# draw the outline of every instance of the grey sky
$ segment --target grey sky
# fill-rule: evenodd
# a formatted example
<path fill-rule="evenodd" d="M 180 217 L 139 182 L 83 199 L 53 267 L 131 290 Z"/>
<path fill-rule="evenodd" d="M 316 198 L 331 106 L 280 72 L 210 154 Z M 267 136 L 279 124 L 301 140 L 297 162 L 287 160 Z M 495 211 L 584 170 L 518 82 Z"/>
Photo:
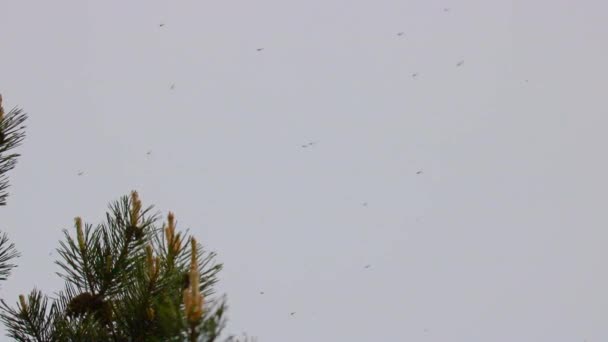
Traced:
<path fill-rule="evenodd" d="M 56 247 L 63 228 L 70 228 L 76 215 L 98 224 L 109 202 L 137 188 L 144 202 L 176 213 L 181 228 L 188 228 L 225 263 L 218 292 L 227 293 L 230 306 L 228 332 L 246 332 L 262 341 L 479 341 L 513 342 L 608 341 L 608 257 L 605 209 L 607 188 L 605 92 L 608 7 L 599 1 L 361 1 L 316 0 L 300 1 L 46 1 L 0 0 L 0 91 L 8 108 L 18 105 L 30 114 L 22 159 L 11 177 L 11 197 L 3 212 L 3 227 L 22 253 L 19 268 L 1 290 L 9 302 L 36 286 L 50 293 L 61 286 L 49 254 Z"/>

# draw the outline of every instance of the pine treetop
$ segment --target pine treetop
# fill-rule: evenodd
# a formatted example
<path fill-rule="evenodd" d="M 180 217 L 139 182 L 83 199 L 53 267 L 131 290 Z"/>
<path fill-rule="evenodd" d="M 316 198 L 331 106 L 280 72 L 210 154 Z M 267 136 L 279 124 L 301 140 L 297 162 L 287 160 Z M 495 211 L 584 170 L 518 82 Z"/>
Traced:
<path fill-rule="evenodd" d="M 214 261 L 215 253 L 206 251 L 194 238 L 177 231 L 174 213 L 168 213 L 166 222 L 159 226 L 159 215 L 152 213 L 152 207 L 143 208 L 137 192 L 133 191 L 130 196 L 124 196 L 110 205 L 104 222 L 94 226 L 77 217 L 72 230 L 64 230 L 64 240 L 60 242 L 57 264 L 61 270 L 58 274 L 65 282 L 64 289 L 51 298 L 34 289 L 28 296 L 21 296 L 14 308 L 1 300 L 0 318 L 7 327 L 8 335 L 18 341 L 210 341 L 215 341 L 225 326 L 225 299 L 213 297 L 213 288 L 222 265 Z"/>

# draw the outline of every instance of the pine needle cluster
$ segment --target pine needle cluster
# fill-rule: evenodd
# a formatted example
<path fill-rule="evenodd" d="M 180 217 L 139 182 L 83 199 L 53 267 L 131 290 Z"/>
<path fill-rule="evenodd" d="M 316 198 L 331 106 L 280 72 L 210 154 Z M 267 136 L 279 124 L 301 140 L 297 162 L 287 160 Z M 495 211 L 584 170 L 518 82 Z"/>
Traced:
<path fill-rule="evenodd" d="M 0 206 L 5 206 L 7 202 L 9 182 L 8 181 L 8 172 L 14 168 L 20 155 L 12 151 L 21 144 L 25 136 L 25 128 L 24 123 L 28 116 L 22 110 L 15 108 L 6 113 L 3 105 L 2 96 L 0 93 Z M 13 243 L 9 242 L 8 236 L 4 233 L 0 233 L 0 281 L 5 281 L 16 266 L 12 261 L 19 256 Z"/>

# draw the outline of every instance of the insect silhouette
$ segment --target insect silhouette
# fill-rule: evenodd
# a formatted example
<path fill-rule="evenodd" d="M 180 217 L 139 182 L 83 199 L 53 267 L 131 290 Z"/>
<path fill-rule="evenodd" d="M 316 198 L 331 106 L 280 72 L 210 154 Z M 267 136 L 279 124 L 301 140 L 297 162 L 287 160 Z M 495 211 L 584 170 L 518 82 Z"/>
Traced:
<path fill-rule="evenodd" d="M 302 148 L 306 148 L 312 146 L 316 144 L 316 142 L 312 141 L 314 142 L 311 142 L 301 145 Z"/>

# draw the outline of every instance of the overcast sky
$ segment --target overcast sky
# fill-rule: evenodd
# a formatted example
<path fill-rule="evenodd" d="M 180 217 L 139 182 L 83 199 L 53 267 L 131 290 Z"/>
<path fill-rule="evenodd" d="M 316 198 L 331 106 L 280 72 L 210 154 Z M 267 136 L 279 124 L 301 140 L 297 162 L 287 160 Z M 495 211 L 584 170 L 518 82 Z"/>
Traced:
<path fill-rule="evenodd" d="M 257 336 L 259 342 L 350 341 L 456 341 L 537 342 L 608 341 L 608 267 L 606 125 L 608 6 L 599 1 L 416 1 L 360 0 L 104 1 L 64 0 L 46 1 L 0 0 L 0 88 L 7 110 L 17 105 L 29 113 L 27 136 L 17 168 L 11 174 L 11 197 L 2 211 L 2 225 L 23 255 L 14 274 L 3 286 L 1 296 L 12 302 L 35 286 L 49 293 L 61 287 L 53 262 L 58 240 L 79 214 L 89 223 L 100 223 L 108 203 L 136 188 L 145 204 L 154 204 L 160 212 L 175 211 L 181 229 L 189 228 L 225 265 L 218 292 L 227 294 L 230 306 L 228 332 Z"/>

